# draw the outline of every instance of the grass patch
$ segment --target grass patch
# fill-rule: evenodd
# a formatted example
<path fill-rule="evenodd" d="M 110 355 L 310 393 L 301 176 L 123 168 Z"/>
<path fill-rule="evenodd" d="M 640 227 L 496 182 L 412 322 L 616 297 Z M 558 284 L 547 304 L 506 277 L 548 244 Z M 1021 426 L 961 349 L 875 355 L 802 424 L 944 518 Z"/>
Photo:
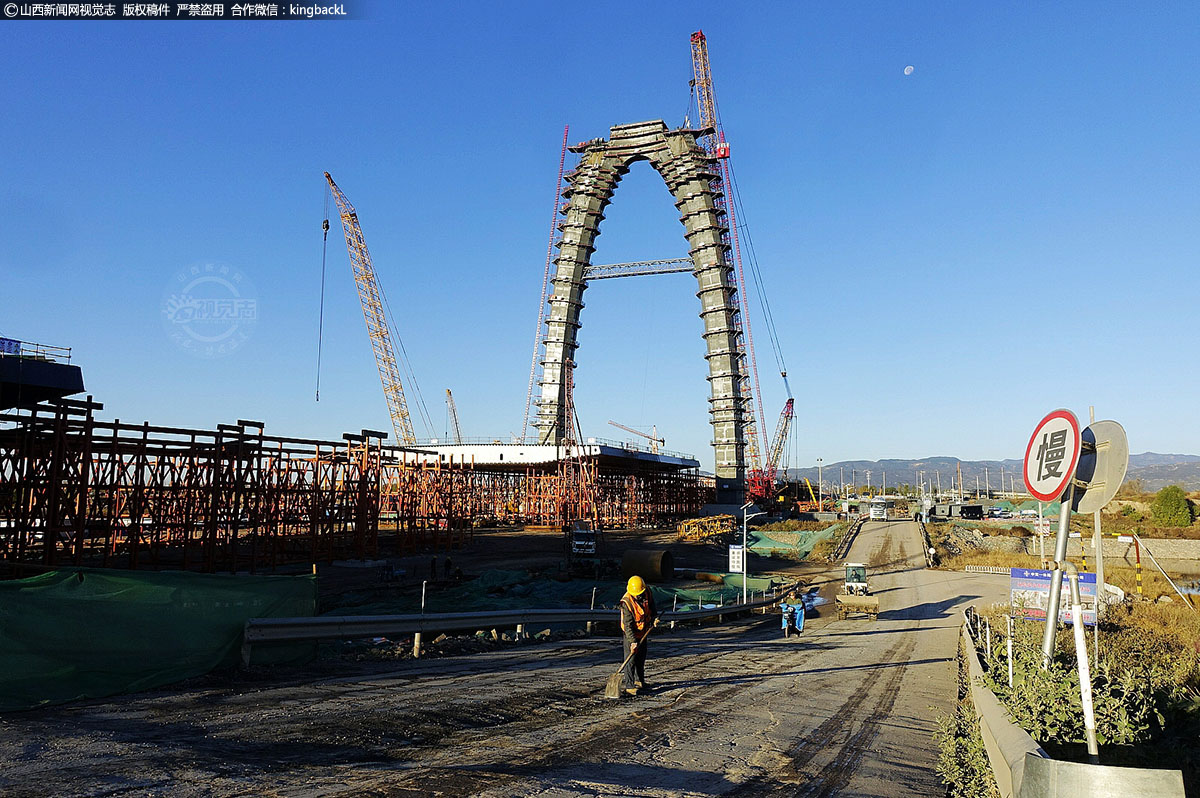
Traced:
<path fill-rule="evenodd" d="M 822 531 L 834 525 L 836 521 L 816 521 L 785 520 L 762 525 L 752 525 L 752 528 L 766 532 L 805 532 Z"/>
<path fill-rule="evenodd" d="M 833 538 L 826 538 L 816 542 L 808 555 L 808 560 L 816 562 L 820 562 L 831 563 L 833 554 L 837 544 Z"/>

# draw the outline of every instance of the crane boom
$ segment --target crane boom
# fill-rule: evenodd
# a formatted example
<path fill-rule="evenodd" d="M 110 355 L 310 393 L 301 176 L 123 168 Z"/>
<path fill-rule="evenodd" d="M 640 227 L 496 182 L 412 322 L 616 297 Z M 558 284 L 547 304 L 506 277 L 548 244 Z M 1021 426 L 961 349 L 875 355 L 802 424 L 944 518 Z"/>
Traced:
<path fill-rule="evenodd" d="M 397 442 L 412 445 L 416 440 L 402 384 L 391 331 L 388 325 L 375 272 L 354 207 L 335 183 L 329 172 L 324 172 L 338 208 L 349 255 L 368 332 Z"/>
<path fill-rule="evenodd" d="M 659 450 L 659 446 L 665 444 L 665 439 L 658 437 L 656 427 L 652 427 L 652 433 L 647 433 L 610 420 L 609 424 L 616 427 L 649 440 L 651 447 L 651 452 L 657 454 Z"/>
<path fill-rule="evenodd" d="M 696 92 L 701 128 L 716 128 L 717 124 L 713 89 L 707 47 L 706 38 L 701 30 L 691 34 L 691 48 L 693 65 L 694 85 Z"/>
<path fill-rule="evenodd" d="M 446 401 L 451 428 L 456 444 L 462 444 L 462 438 L 456 406 L 450 389 L 446 389 Z"/>
<path fill-rule="evenodd" d="M 788 398 L 778 421 L 772 442 L 766 469 L 768 474 L 774 477 L 786 445 L 794 413 L 794 398 Z"/>

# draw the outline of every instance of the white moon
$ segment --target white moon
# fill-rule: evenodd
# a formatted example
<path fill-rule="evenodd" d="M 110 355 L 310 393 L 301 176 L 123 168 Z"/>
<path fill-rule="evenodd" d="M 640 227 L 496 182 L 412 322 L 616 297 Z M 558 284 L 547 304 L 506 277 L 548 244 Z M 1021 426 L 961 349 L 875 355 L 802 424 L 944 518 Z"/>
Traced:
<path fill-rule="evenodd" d="M 903 72 L 906 76 L 911 75 L 914 71 L 914 67 L 911 65 L 909 65 L 904 68 Z"/>

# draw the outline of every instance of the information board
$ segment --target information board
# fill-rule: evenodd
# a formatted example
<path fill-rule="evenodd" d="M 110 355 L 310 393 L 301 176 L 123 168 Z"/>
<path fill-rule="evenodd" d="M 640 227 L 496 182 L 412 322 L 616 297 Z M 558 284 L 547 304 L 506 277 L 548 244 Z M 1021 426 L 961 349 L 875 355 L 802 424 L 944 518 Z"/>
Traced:
<path fill-rule="evenodd" d="M 21 346 L 20 341 L 0 337 L 0 354 L 13 355 L 19 355 L 21 351 Z"/>
<path fill-rule="evenodd" d="M 1010 572 L 1010 595 L 1013 616 L 1042 620 L 1046 620 L 1051 580 L 1053 572 L 1048 570 L 1012 568 Z M 1083 606 L 1083 624 L 1088 625 L 1096 624 L 1096 573 L 1079 573 L 1081 598 Z M 1063 623 L 1072 624 L 1072 613 L 1069 580 L 1064 572 L 1060 613 L 1060 619 Z"/>
<path fill-rule="evenodd" d="M 729 562 L 728 571 L 731 573 L 737 573 L 739 574 L 743 572 L 743 556 L 744 554 L 743 545 L 729 545 Z"/>

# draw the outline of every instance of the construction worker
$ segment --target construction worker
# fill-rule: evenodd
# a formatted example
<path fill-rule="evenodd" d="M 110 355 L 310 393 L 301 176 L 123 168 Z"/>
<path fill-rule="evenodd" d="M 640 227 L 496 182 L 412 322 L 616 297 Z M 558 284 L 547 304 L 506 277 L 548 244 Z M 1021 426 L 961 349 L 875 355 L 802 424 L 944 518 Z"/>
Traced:
<path fill-rule="evenodd" d="M 623 656 L 627 661 L 623 671 L 622 683 L 626 692 L 631 695 L 637 695 L 639 689 L 647 687 L 645 679 L 645 665 L 647 649 L 647 643 L 645 639 L 657 617 L 657 613 L 652 593 L 641 576 L 634 575 L 628 580 L 626 593 L 622 597 L 620 602 L 621 614 L 621 627 L 624 639 Z"/>

